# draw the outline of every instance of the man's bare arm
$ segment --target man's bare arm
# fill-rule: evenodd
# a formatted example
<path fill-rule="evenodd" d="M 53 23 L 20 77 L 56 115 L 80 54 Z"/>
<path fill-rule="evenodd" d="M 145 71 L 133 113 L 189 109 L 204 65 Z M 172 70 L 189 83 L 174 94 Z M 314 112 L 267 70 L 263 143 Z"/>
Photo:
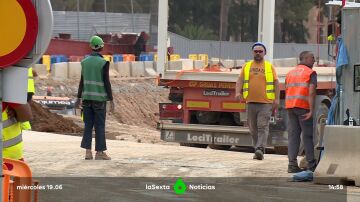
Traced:
<path fill-rule="evenodd" d="M 242 98 L 242 93 L 243 79 L 240 78 L 242 77 L 238 77 L 236 84 L 235 91 L 235 99 L 237 100 L 241 100 Z"/>
<path fill-rule="evenodd" d="M 310 111 L 312 115 L 314 112 L 314 106 L 316 95 L 316 86 L 314 84 L 310 84 L 309 87 L 309 99 Z"/>
<path fill-rule="evenodd" d="M 14 107 L 15 114 L 16 112 L 16 117 L 17 121 L 22 122 L 31 121 L 29 120 L 33 119 L 33 117 L 30 106 L 29 104 L 22 104 L 20 105 L 15 108 Z"/>

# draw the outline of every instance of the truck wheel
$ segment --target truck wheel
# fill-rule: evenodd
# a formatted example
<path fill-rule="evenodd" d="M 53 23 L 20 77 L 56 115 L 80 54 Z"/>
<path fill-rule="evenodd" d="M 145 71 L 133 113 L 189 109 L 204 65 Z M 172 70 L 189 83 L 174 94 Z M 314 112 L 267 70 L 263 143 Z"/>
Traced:
<path fill-rule="evenodd" d="M 231 147 L 231 145 L 217 145 L 211 144 L 210 143 L 209 148 L 217 150 L 229 150 Z"/>
<path fill-rule="evenodd" d="M 208 145 L 206 144 L 190 143 L 180 143 L 180 146 L 194 147 L 199 148 L 207 148 Z"/>
<path fill-rule="evenodd" d="M 323 144 L 324 128 L 326 124 L 326 121 L 329 109 L 327 105 L 325 103 L 321 103 L 316 112 L 314 115 L 314 124 L 313 137 L 315 158 L 318 159 L 319 155 L 319 151 L 316 149 L 317 147 L 322 145 Z M 299 155 L 303 155 L 305 153 L 304 151 L 304 147 L 302 139 L 301 142 L 299 151 Z"/>
<path fill-rule="evenodd" d="M 283 155 L 287 155 L 288 153 L 288 147 L 286 146 L 275 146 L 274 149 L 275 154 Z"/>
<path fill-rule="evenodd" d="M 324 145 L 323 144 L 324 131 L 326 123 L 327 117 L 329 110 L 328 106 L 326 104 L 322 103 L 318 109 L 316 113 L 316 117 L 314 125 L 314 135 L 313 139 L 314 143 L 314 152 L 316 161 L 318 162 L 320 155 L 320 150 L 316 149 L 319 147 Z"/>

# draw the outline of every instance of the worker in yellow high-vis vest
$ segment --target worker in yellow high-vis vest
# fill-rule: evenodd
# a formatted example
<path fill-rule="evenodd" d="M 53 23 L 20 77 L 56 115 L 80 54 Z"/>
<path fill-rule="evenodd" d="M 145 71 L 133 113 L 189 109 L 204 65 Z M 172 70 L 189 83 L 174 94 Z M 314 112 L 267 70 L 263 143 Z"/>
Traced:
<path fill-rule="evenodd" d="M 22 130 L 20 124 L 22 122 L 28 121 L 32 119 L 32 115 L 31 110 L 29 104 L 18 104 L 2 102 L 2 116 L 3 126 L 2 130 L 3 140 L 3 158 L 8 158 L 18 160 L 23 160 L 23 151 Z"/>
<path fill-rule="evenodd" d="M 28 87 L 27 92 L 28 90 L 27 98 L 27 102 L 30 102 L 32 100 L 32 96 L 35 94 L 35 90 L 34 77 L 33 68 L 31 67 L 29 68 L 28 69 Z M 26 130 L 32 130 L 31 125 L 29 121 L 26 121 L 21 123 L 21 129 Z"/>
<path fill-rule="evenodd" d="M 247 105 L 247 115 L 249 128 L 251 133 L 255 150 L 254 159 L 261 160 L 264 158 L 265 149 L 269 132 L 269 123 L 271 115 L 279 105 L 279 82 L 274 68 L 272 64 L 264 59 L 266 52 L 266 48 L 264 44 L 260 42 L 257 42 L 252 45 L 253 60 L 246 63 L 242 69 L 236 85 L 236 92 L 235 99 L 242 101 L 246 101 Z"/>

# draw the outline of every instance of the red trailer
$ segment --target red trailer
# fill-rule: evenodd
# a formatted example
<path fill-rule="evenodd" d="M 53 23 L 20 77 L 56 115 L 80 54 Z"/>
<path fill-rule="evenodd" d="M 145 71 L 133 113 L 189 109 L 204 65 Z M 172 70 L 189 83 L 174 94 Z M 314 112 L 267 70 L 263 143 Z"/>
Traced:
<path fill-rule="evenodd" d="M 229 149 L 232 145 L 239 146 L 252 146 L 252 139 L 247 126 L 246 105 L 235 100 L 235 89 L 236 81 L 239 75 L 239 70 L 235 70 L 229 71 L 224 69 L 223 71 L 218 71 L 198 70 L 194 71 L 172 70 L 165 70 L 159 80 L 159 85 L 170 88 L 169 98 L 172 102 L 159 104 L 160 123 L 157 125 L 161 132 L 161 139 L 170 142 L 178 142 L 183 146 L 205 147 L 209 146 L 216 149 Z M 313 136 L 316 144 L 320 138 L 321 131 L 326 121 L 328 109 L 331 102 L 331 93 L 335 87 L 335 67 L 313 67 L 318 74 L 318 82 L 316 102 L 316 112 L 314 122 L 316 134 Z M 284 108 L 284 82 L 286 74 L 292 67 L 277 67 L 276 70 L 279 78 L 281 91 L 281 104 L 278 111 L 270 124 L 270 132 L 268 140 L 268 146 L 272 146 L 279 152 L 286 151 L 287 141 L 287 130 L 286 132 L 287 121 L 286 112 Z"/>

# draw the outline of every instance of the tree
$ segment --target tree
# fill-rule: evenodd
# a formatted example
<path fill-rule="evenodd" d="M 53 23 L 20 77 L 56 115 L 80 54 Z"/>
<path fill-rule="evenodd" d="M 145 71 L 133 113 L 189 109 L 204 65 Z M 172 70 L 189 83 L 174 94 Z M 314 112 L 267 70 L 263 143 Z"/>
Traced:
<path fill-rule="evenodd" d="M 196 26 L 191 24 L 187 24 L 184 28 L 180 28 L 180 27 L 176 25 L 175 28 L 176 33 L 187 38 L 194 40 L 215 40 L 219 38 L 214 34 L 212 30 L 204 27 L 205 26 Z"/>
<path fill-rule="evenodd" d="M 185 32 L 186 27 L 187 31 L 195 29 L 192 27 L 198 27 L 202 26 L 201 30 L 211 30 L 211 32 L 217 36 L 219 35 L 219 22 L 220 0 L 197 0 L 187 1 L 173 0 L 169 0 L 169 30 L 173 32 Z M 193 36 L 199 36 L 198 34 Z M 214 36 L 210 36 L 211 39 Z"/>
<path fill-rule="evenodd" d="M 220 37 L 219 35 L 220 40 L 224 41 L 224 40 L 228 39 L 228 24 L 229 10 L 231 6 L 232 2 L 232 0 L 221 0 L 220 15 Z"/>
<path fill-rule="evenodd" d="M 314 0 L 302 0 L 300 4 L 299 1 L 293 0 L 276 0 L 276 9 L 275 13 L 277 21 L 280 25 L 281 30 L 276 30 L 275 31 L 275 37 L 274 41 L 277 42 L 287 43 L 291 42 L 300 43 L 306 43 L 306 38 L 308 37 L 308 33 L 303 23 L 307 20 L 310 8 L 315 7 Z M 277 29 L 280 27 L 276 26 Z"/>
<path fill-rule="evenodd" d="M 229 11 L 229 34 L 234 41 L 257 41 L 258 18 L 258 6 L 256 1 L 246 0 L 234 0 L 231 7 Z"/>

